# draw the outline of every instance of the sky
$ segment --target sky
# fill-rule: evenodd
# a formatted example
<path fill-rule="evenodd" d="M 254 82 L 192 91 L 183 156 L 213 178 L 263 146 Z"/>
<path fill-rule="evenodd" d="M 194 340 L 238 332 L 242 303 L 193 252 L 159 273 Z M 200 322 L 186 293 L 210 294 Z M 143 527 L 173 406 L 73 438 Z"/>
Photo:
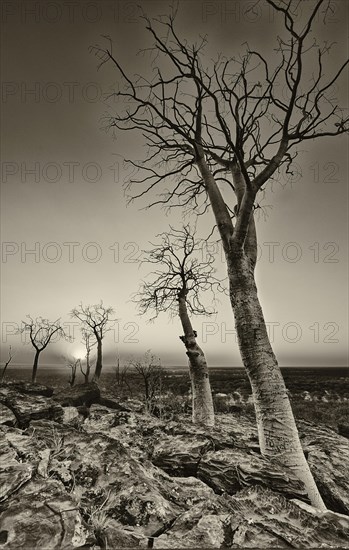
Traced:
<path fill-rule="evenodd" d="M 142 250 L 170 225 L 181 225 L 181 213 L 176 209 L 168 213 L 157 207 L 145 211 L 146 200 L 137 201 L 128 206 L 122 186 L 133 174 L 123 161 L 124 157 L 137 160 L 143 156 L 141 136 L 120 134 L 115 139 L 103 129 L 103 115 L 118 107 L 105 97 L 120 87 L 119 76 L 109 65 L 98 70 L 98 59 L 89 52 L 89 46 L 104 42 L 103 34 L 111 37 L 114 49 L 131 75 L 146 69 L 147 58 L 136 52 L 151 45 L 138 8 L 139 3 L 151 17 L 167 13 L 169 4 L 163 1 L 76 1 L 2 1 L 1 87 L 1 229 L 2 251 L 1 276 L 1 359 L 5 360 L 10 344 L 15 351 L 14 362 L 31 365 L 33 351 L 15 332 L 27 314 L 55 319 L 59 317 L 73 336 L 74 343 L 56 342 L 45 351 L 41 361 L 46 364 L 64 363 L 63 356 L 81 355 L 83 351 L 78 327 L 73 325 L 69 313 L 78 303 L 93 304 L 100 302 L 115 309 L 115 324 L 104 341 L 105 364 L 112 364 L 117 352 L 123 359 L 152 349 L 166 365 L 184 365 L 188 362 L 179 336 L 182 332 L 179 321 L 163 314 L 152 324 L 139 315 L 130 298 L 147 272 L 148 267 L 138 265 Z M 342 136 L 305 144 L 296 161 L 297 169 L 293 179 L 284 175 L 280 184 L 269 185 L 264 200 L 269 216 L 257 218 L 259 253 L 256 275 L 260 298 L 276 355 L 281 366 L 347 366 L 348 302 L 348 261 L 347 252 L 348 212 L 347 189 L 348 173 L 347 138 Z M 280 21 L 262 0 L 254 11 L 248 10 L 254 2 L 189 0 L 178 2 L 177 29 L 189 41 L 196 41 L 200 35 L 208 35 L 207 60 L 221 52 L 232 56 L 241 51 L 245 42 L 269 56 L 274 56 L 275 38 L 281 30 Z M 211 366 L 241 366 L 234 329 L 233 316 L 228 298 L 221 296 L 216 315 L 192 319 L 199 341 Z M 348 52 L 346 29 L 349 4 L 343 0 L 333 0 L 326 27 L 320 20 L 314 25 L 319 41 L 335 42 L 327 60 L 329 72 L 345 60 Z M 225 277 L 225 265 L 221 247 L 212 241 L 208 246 L 215 253 L 218 276 Z M 206 236 L 213 226 L 213 215 L 209 212 L 198 223 L 199 236 Z M 345 100 L 349 80 L 344 75 L 334 93 L 342 105 Z M 303 2 L 304 17 L 309 2 Z"/>

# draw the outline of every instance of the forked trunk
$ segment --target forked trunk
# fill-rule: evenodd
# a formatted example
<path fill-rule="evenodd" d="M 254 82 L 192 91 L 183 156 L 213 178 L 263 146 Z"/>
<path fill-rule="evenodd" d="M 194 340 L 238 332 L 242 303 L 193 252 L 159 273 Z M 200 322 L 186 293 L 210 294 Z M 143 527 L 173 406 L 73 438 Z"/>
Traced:
<path fill-rule="evenodd" d="M 241 250 L 231 251 L 228 269 L 231 302 L 234 313 L 236 328 L 241 356 L 251 384 L 255 408 L 261 453 L 268 457 L 276 459 L 293 471 L 296 476 L 304 483 L 312 504 L 316 507 L 322 509 L 326 508 L 314 480 L 303 452 L 287 391 L 280 369 L 270 343 L 262 310 L 258 297 L 253 271 L 249 258 Z"/>
<path fill-rule="evenodd" d="M 32 383 L 35 384 L 37 375 L 38 363 L 40 352 L 42 350 L 37 350 L 35 354 L 34 362 L 32 372 Z"/>
<path fill-rule="evenodd" d="M 99 338 L 97 338 L 97 355 L 95 371 L 94 375 L 93 380 L 99 380 L 101 374 L 102 368 L 102 340 Z"/>
<path fill-rule="evenodd" d="M 186 347 L 186 351 L 189 361 L 189 369 L 191 381 L 192 393 L 192 419 L 193 423 L 208 426 L 214 426 L 214 410 L 207 363 L 203 352 L 196 342 L 196 334 L 193 329 L 188 315 L 185 297 L 181 296 L 178 298 L 179 304 L 179 314 L 184 332 L 184 336 L 180 337 Z"/>
<path fill-rule="evenodd" d="M 234 228 L 230 215 L 216 182 L 206 163 L 202 148 L 198 147 L 197 165 L 203 177 L 211 205 L 221 237 L 227 263 L 231 303 L 234 315 L 241 357 L 251 384 L 256 414 L 260 447 L 262 454 L 276 459 L 290 469 L 304 484 L 312 505 L 320 509 L 326 509 L 303 452 L 287 391 L 280 369 L 270 343 L 262 310 L 258 297 L 254 276 L 254 270 L 257 254 L 257 241 L 253 217 L 254 189 L 246 186 L 243 178 L 237 166 L 233 164 L 232 171 L 235 193 L 237 198 L 236 223 Z"/>

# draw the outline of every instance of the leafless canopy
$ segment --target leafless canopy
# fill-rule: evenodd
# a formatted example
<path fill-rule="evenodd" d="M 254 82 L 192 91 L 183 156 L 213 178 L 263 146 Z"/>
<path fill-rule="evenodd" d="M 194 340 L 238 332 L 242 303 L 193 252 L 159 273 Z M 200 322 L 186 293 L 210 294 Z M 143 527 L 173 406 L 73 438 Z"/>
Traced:
<path fill-rule="evenodd" d="M 266 57 L 245 44 L 243 54 L 232 57 L 219 56 L 207 64 L 205 58 L 205 38 L 194 44 L 189 44 L 178 35 L 175 26 L 175 15 L 152 20 L 143 15 L 146 27 L 152 37 L 154 46 L 142 53 L 150 58 L 151 73 L 146 76 L 130 76 L 114 53 L 110 38 L 105 36 L 107 47 L 95 46 L 90 49 L 100 58 L 100 65 L 112 62 L 125 86 L 116 95 L 122 99 L 117 113 L 107 117 L 106 124 L 110 129 L 134 130 L 143 134 L 148 147 L 148 156 L 144 163 L 129 162 L 141 170 L 139 179 L 132 179 L 128 184 L 132 189 L 132 198 L 142 197 L 151 190 L 160 191 L 151 204 L 196 206 L 198 214 L 206 209 L 206 190 L 196 164 L 202 151 L 216 181 L 233 188 L 229 173 L 235 163 L 243 174 L 246 188 L 254 197 L 266 182 L 277 175 L 281 165 L 285 165 L 287 171 L 292 171 L 292 163 L 300 143 L 322 137 L 338 136 L 348 131 L 348 116 L 333 97 L 333 87 L 343 73 L 348 61 L 340 62 L 336 68 L 325 60 L 332 44 L 319 45 L 311 34 L 314 22 L 321 14 L 325 24 L 330 0 L 307 1 L 307 19 L 297 17 L 298 0 L 263 0 L 273 8 L 284 24 L 283 35 L 276 37 L 276 62 L 270 63 Z"/>
<path fill-rule="evenodd" d="M 134 358 L 130 359 L 127 364 L 127 369 L 133 369 L 142 379 L 144 386 L 144 393 L 148 411 L 152 412 L 155 401 L 161 392 L 161 388 L 163 377 L 165 376 L 165 372 L 161 365 L 160 358 L 156 356 L 149 349 L 143 357 L 138 359 Z"/>
<path fill-rule="evenodd" d="M 151 320 L 155 319 L 159 313 L 168 311 L 173 314 L 178 314 L 178 299 L 181 295 L 185 297 L 189 312 L 198 315 L 208 315 L 213 313 L 213 309 L 206 306 L 202 300 L 203 294 L 211 293 L 211 298 L 214 302 L 215 297 L 214 290 L 224 291 L 224 287 L 219 279 L 215 277 L 214 258 L 207 250 L 205 241 L 196 237 L 196 231 L 187 224 L 181 229 L 176 229 L 170 226 L 169 231 L 159 234 L 160 242 L 151 244 L 153 248 L 144 252 L 144 261 L 157 267 L 150 275 L 150 280 L 142 282 L 138 293 L 134 296 L 134 300 L 138 305 L 141 314 L 152 314 Z"/>
<path fill-rule="evenodd" d="M 78 364 L 80 364 L 80 370 L 81 368 L 81 360 L 74 357 L 68 356 L 63 356 L 65 363 L 66 367 L 71 369 L 69 370 L 71 370 L 69 378 L 69 383 L 72 387 L 74 385 L 76 378 L 76 373 Z"/>
<path fill-rule="evenodd" d="M 86 346 L 86 339 L 89 335 L 93 334 L 97 340 L 102 340 L 107 332 L 111 330 L 111 324 L 116 320 L 112 317 L 115 312 L 112 307 L 104 307 L 102 300 L 99 304 L 84 306 L 82 303 L 71 311 L 71 316 L 81 321 L 83 338 Z M 90 347 L 90 342 L 88 342 L 88 343 Z"/>
<path fill-rule="evenodd" d="M 34 348 L 39 352 L 44 350 L 52 340 L 54 336 L 70 341 L 69 337 L 65 332 L 61 324 L 60 318 L 52 322 L 47 319 L 40 317 L 34 319 L 29 315 L 27 315 L 28 321 L 22 321 L 22 325 L 18 332 L 22 333 L 26 333 L 29 335 L 30 341 Z"/>

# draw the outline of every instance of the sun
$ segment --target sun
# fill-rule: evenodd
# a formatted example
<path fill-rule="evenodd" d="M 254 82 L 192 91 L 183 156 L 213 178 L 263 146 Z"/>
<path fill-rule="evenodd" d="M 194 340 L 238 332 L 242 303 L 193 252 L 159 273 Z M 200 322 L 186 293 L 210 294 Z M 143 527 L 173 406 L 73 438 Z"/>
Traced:
<path fill-rule="evenodd" d="M 77 360 L 81 360 L 84 359 L 85 355 L 85 350 L 81 348 L 77 348 L 73 353 L 73 357 Z"/>

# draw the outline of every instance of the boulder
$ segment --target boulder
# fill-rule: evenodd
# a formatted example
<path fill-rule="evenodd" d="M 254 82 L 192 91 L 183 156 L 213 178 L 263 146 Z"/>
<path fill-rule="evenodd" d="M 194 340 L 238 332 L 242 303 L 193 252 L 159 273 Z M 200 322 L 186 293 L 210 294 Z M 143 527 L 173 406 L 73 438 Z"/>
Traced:
<path fill-rule="evenodd" d="M 79 417 L 79 413 L 76 407 L 64 407 L 63 410 L 62 424 L 68 424 L 72 423 Z"/>
<path fill-rule="evenodd" d="M 281 495 L 269 489 L 256 486 L 242 491 L 232 498 L 232 504 L 234 511 L 230 519 L 230 534 L 231 546 L 247 548 L 257 547 L 261 548 L 291 548 L 348 547 L 349 520 L 346 524 L 332 515 L 322 513 L 312 507 L 313 513 L 286 499 Z"/>
<path fill-rule="evenodd" d="M 99 541 L 103 548 L 114 549 L 128 549 L 128 550 L 141 547 L 142 548 L 147 548 L 149 538 L 143 535 L 139 535 L 128 529 L 118 521 L 109 518 L 105 526 L 103 526 L 99 534 Z"/>
<path fill-rule="evenodd" d="M 62 407 L 50 398 L 46 398 L 40 395 L 24 394 L 20 393 L 9 386 L 0 387 L 0 402 L 10 409 L 16 418 L 19 428 L 26 428 L 32 420 L 41 419 L 45 418 L 46 419 L 58 420 L 62 418 L 63 414 Z"/>
<path fill-rule="evenodd" d="M 142 413 L 145 409 L 145 405 L 141 401 L 135 400 L 120 401 L 114 396 L 105 392 L 100 396 L 99 403 L 111 409 L 120 411 L 124 411 Z"/>
<path fill-rule="evenodd" d="M 267 487 L 273 488 L 291 498 L 300 498 L 308 502 L 307 494 L 301 481 L 295 478 L 291 471 L 275 462 L 267 459 L 249 449 L 227 448 L 220 450 L 214 450 L 214 442 L 206 436 L 193 434 L 194 435 L 183 435 L 162 437 L 154 446 L 151 458 L 152 462 L 172 476 L 186 476 L 194 475 L 203 481 L 218 494 L 229 493 L 231 496 L 245 487 L 260 484 Z"/>
<path fill-rule="evenodd" d="M 103 433 L 109 437 L 118 441 L 122 441 L 123 445 L 134 458 L 141 459 L 148 459 L 151 455 L 155 440 L 156 441 L 165 436 L 163 432 L 166 424 L 154 417 L 149 415 L 138 414 L 133 412 L 110 409 L 99 404 L 93 404 L 90 408 L 90 413 L 89 418 L 84 421 L 84 430 L 90 433 Z"/>
<path fill-rule="evenodd" d="M 338 434 L 344 437 L 349 438 L 349 423 L 341 422 L 342 423 L 338 423 Z"/>
<path fill-rule="evenodd" d="M 100 433 L 78 432 L 68 425 L 55 424 L 56 443 L 51 445 L 52 449 L 48 465 L 43 469 L 49 477 L 62 483 L 68 492 L 73 490 L 81 493 L 81 504 L 88 514 L 100 508 L 106 523 L 110 520 L 115 520 L 133 535 L 147 538 L 158 532 L 173 521 L 184 510 L 199 502 L 205 502 L 217 498 L 212 489 L 196 478 L 172 478 L 144 458 L 141 463 L 133 457 L 121 442 Z M 31 429 L 39 443 L 47 445 L 49 433 L 53 424 L 46 421 L 38 421 L 31 424 Z"/>
<path fill-rule="evenodd" d="M 59 447 L 52 452 L 47 471 L 50 478 L 59 481 L 69 493 L 73 488 L 81 494 L 82 505 L 89 515 L 103 504 L 102 508 L 105 519 L 117 520 L 137 535 L 147 536 L 157 530 L 177 516 L 182 511 L 175 499 L 169 500 L 166 496 L 172 492 L 164 483 L 164 479 L 157 479 L 154 466 L 150 463 L 140 463 L 132 458 L 121 443 L 102 434 L 77 432 L 69 426 L 56 424 L 57 436 L 61 443 Z M 47 441 L 47 433 L 50 428 L 48 422 L 40 421 L 31 424 L 37 439 Z"/>
<path fill-rule="evenodd" d="M 227 514 L 204 514 L 199 507 L 199 513 L 195 515 L 196 510 L 191 510 L 183 514 L 174 524 L 173 528 L 158 537 L 153 539 L 153 548 L 165 549 L 182 548 L 194 549 L 201 548 L 225 548 L 224 542 L 225 540 L 225 525 Z M 196 521 L 190 529 L 189 526 L 193 521 L 193 515 Z"/>
<path fill-rule="evenodd" d="M 231 414 L 216 415 L 215 427 L 204 427 L 192 424 L 189 416 L 182 415 L 177 423 L 173 421 L 165 423 L 164 430 L 167 434 L 172 436 L 176 435 L 201 436 L 210 439 L 215 449 L 218 450 L 226 448 L 232 448 L 237 447 L 252 450 L 256 452 L 260 452 L 259 447 L 257 429 L 254 423 L 247 419 L 242 417 L 237 418 Z"/>
<path fill-rule="evenodd" d="M 6 385 L 15 391 L 25 394 L 34 395 L 40 395 L 46 397 L 52 397 L 54 392 L 53 388 L 42 384 L 34 384 L 26 382 L 16 382 L 10 383 L 10 382 Z"/>
<path fill-rule="evenodd" d="M 7 499 L 21 487 L 25 483 L 32 478 L 33 467 L 29 464 L 22 464 L 14 461 L 7 464 L 0 465 L 1 488 L 0 495 L 0 500 L 1 502 Z"/>
<path fill-rule="evenodd" d="M 62 406 L 78 406 L 85 405 L 89 406 L 93 403 L 98 403 L 100 398 L 100 390 L 97 384 L 93 383 L 88 384 L 81 384 L 67 388 L 58 392 L 52 398 Z"/>
<path fill-rule="evenodd" d="M 197 477 L 213 488 L 215 492 L 219 494 L 225 493 L 232 495 L 244 488 L 249 486 L 260 485 L 271 488 L 276 491 L 281 493 L 290 498 L 298 498 L 309 502 L 303 483 L 293 476 L 292 471 L 280 465 L 275 461 L 269 460 L 256 453 L 243 451 L 238 449 L 226 449 L 219 451 L 210 451 L 203 456 L 198 466 Z"/>
<path fill-rule="evenodd" d="M 2 550 L 16 550 L 32 548 L 66 550 L 76 547 L 80 547 L 88 543 L 93 543 L 94 539 L 90 528 L 89 530 L 81 517 L 78 507 L 78 503 L 71 495 L 67 493 L 59 482 L 54 480 L 34 480 L 20 488 L 18 492 L 9 499 L 5 510 L 1 516 Z"/>
<path fill-rule="evenodd" d="M 233 510 L 229 498 L 216 496 L 215 498 L 209 498 L 195 502 L 186 510 L 179 515 L 175 520 L 167 529 L 160 533 L 151 541 L 154 548 L 214 548 L 226 548 L 226 526 Z"/>
<path fill-rule="evenodd" d="M 14 448 L 9 443 L 5 437 L 2 437 L 0 444 L 0 476 L 1 480 L 0 501 L 1 502 L 5 501 L 32 477 L 34 467 L 29 463 L 21 463 L 17 460 L 18 456 Z M 0 435 L 4 436 L 6 433 L 5 431 Z"/>
<path fill-rule="evenodd" d="M 196 476 L 199 463 L 205 453 L 209 450 L 213 448 L 213 443 L 205 436 L 189 435 L 181 435 L 162 437 L 154 447 L 151 460 L 154 464 L 173 476 Z"/>
<path fill-rule="evenodd" d="M 324 501 L 327 507 L 335 512 L 349 515 L 349 443 L 348 439 L 339 435 L 333 430 L 329 428 L 316 426 L 308 422 L 303 421 L 299 423 L 299 431 L 302 445 L 319 490 Z"/>
<path fill-rule="evenodd" d="M 315 509 L 303 503 L 302 506 L 269 489 L 259 486 L 255 486 L 241 491 L 227 501 L 200 503 L 181 514 L 166 531 L 153 540 L 152 546 L 159 549 L 170 548 L 317 548 L 333 547 L 348 548 L 349 518 L 331 513 L 322 513 Z"/>
<path fill-rule="evenodd" d="M 4 405 L 0 403 L 0 425 L 5 425 L 13 427 L 15 427 L 17 423 L 16 417 L 10 409 Z"/>
<path fill-rule="evenodd" d="M 11 451 L 15 453 L 15 457 L 18 462 L 28 463 L 34 466 L 37 466 L 39 459 L 39 452 L 47 447 L 47 443 L 44 441 L 40 441 L 36 438 L 21 430 L 16 428 L 8 428 L 7 430 L 2 432 L 4 443 L 8 445 Z M 54 437 L 51 429 L 51 434 L 47 437 Z"/>

